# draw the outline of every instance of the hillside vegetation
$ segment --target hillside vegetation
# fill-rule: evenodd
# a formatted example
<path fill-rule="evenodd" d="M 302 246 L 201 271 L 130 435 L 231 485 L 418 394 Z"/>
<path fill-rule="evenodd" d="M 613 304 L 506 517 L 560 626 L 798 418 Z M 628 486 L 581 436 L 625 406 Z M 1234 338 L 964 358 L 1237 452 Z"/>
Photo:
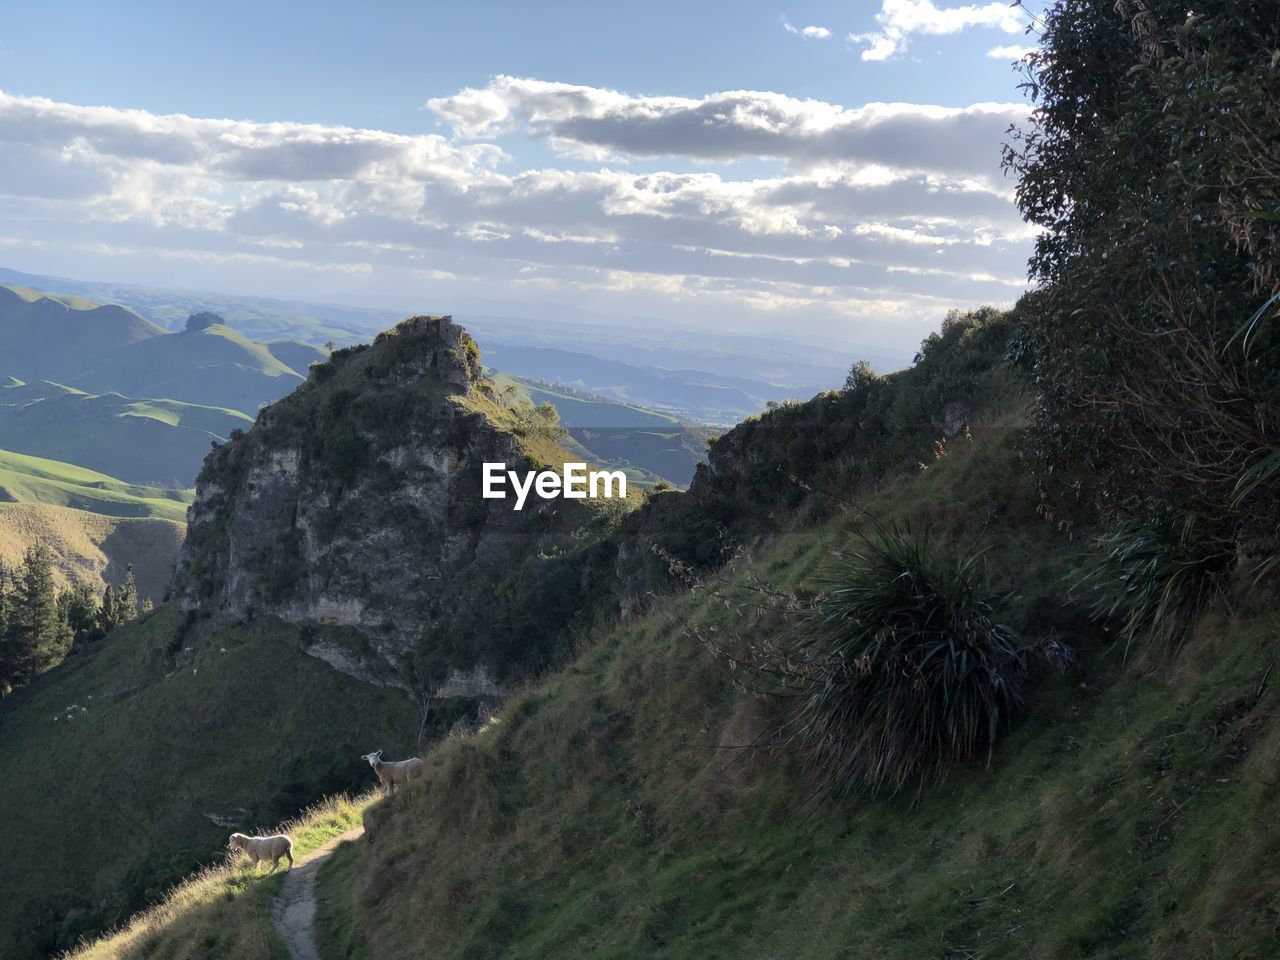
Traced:
<path fill-rule="evenodd" d="M 1268 862 L 1280 840 L 1271 781 L 1280 750 L 1280 715 L 1267 681 L 1277 616 L 1247 612 L 1203 622 L 1195 645 L 1166 660 L 1154 654 L 1132 660 L 1064 594 L 1061 578 L 1086 552 L 1035 512 L 1008 446 L 1017 431 L 996 429 L 827 523 L 787 534 L 713 592 L 706 588 L 607 635 L 558 676 L 511 702 L 496 726 L 473 740 L 452 741 L 431 754 L 429 782 L 368 811 L 366 836 L 322 870 L 320 922 L 329 957 L 761 956 L 974 957 L 1270 956 L 1279 946 L 1271 912 L 1280 881 Z M 754 577 L 779 590 L 805 589 L 848 542 L 848 531 L 895 518 L 930 522 L 936 537 L 986 547 L 989 575 L 1012 594 L 1000 612 L 1035 645 L 1051 639 L 1076 651 L 1081 665 L 1058 674 L 1033 652 L 1036 685 L 1025 719 L 997 749 L 989 770 L 980 761 L 953 771 L 943 784 L 894 798 L 862 796 L 834 804 L 813 795 L 790 744 L 775 737 L 777 706 L 739 690 L 700 638 L 771 629 L 769 621 L 724 604 L 723 594 L 750 603 Z"/>
<path fill-rule="evenodd" d="M 249 428 L 254 418 L 235 410 L 162 399 L 136 400 L 114 393 L 96 395 L 47 381 L 29 384 L 12 378 L 0 390 L 0 436 L 8 449 L 33 456 L 69 462 L 134 483 L 184 487 L 190 486 L 213 442 L 225 440 L 233 430 Z"/>
<path fill-rule="evenodd" d="M 55 584 L 61 591 L 74 583 L 88 583 L 99 597 L 107 585 L 119 588 L 129 567 L 133 567 L 140 599 L 161 602 L 171 582 L 174 562 L 185 535 L 185 523 L 156 517 L 138 518 L 116 517 L 42 503 L 0 503 L 0 560 L 15 566 L 32 546 L 43 545 L 49 548 L 54 558 L 53 574 Z"/>
<path fill-rule="evenodd" d="M 433 723 L 423 778 L 364 811 L 365 834 L 321 868 L 317 925 L 328 960 L 551 957 L 1248 958 L 1279 956 L 1280 718 L 1274 675 L 1280 613 L 1280 265 L 1276 264 L 1280 22 L 1265 2 L 1051 2 L 1024 66 L 1036 110 L 1007 150 L 1023 215 L 1040 229 L 1031 268 L 1039 286 L 1011 311 L 954 312 L 923 343 L 912 368 L 885 377 L 856 362 L 843 388 L 749 418 L 713 442 L 686 492 L 652 491 L 590 517 L 557 505 L 520 517 L 475 499 L 477 461 L 498 454 L 555 465 L 562 431 L 550 409 L 510 403 L 479 375 L 479 348 L 447 318 L 413 317 L 367 347 L 340 351 L 207 462 L 179 577 L 186 613 L 167 605 L 0 702 L 0 777 L 23 788 L 0 796 L 0 820 L 16 829 L 0 867 L 0 920 L 18 956 L 39 955 L 157 898 L 186 865 L 211 859 L 230 822 L 275 823 L 321 792 L 350 788 L 361 738 L 405 757 L 425 716 Z M 272 882 L 220 887 L 223 908 L 181 893 L 114 956 L 269 957 L 278 947 L 263 931 Z M 436 742 L 455 716 L 480 717 L 450 694 L 477 674 L 503 682 L 497 722 Z M 367 680 L 399 679 L 414 697 L 329 670 L 322 657 Z"/>
<path fill-rule="evenodd" d="M 126 483 L 101 473 L 66 463 L 0 450 L 0 503 L 37 503 L 69 507 L 110 516 L 143 518 L 152 517 L 180 522 L 185 520 L 187 506 L 193 493 L 189 490 Z"/>
<path fill-rule="evenodd" d="M 6 825 L 6 855 L 0 861 L 0 952 L 7 957 L 29 957 L 72 946 L 79 936 L 125 922 L 130 914 L 199 867 L 219 860 L 231 830 L 257 831 L 272 826 L 326 795 L 368 787 L 370 773 L 360 756 L 380 746 L 400 754 L 412 750 L 421 724 L 417 708 L 400 690 L 383 689 L 347 677 L 305 653 L 307 641 L 296 628 L 268 619 L 243 627 L 199 623 L 189 628 L 172 603 L 115 632 L 0 702 L 0 779 L 23 788 L 0 791 L 0 817 Z M 432 719 L 446 729 L 456 716 L 442 707 Z"/>

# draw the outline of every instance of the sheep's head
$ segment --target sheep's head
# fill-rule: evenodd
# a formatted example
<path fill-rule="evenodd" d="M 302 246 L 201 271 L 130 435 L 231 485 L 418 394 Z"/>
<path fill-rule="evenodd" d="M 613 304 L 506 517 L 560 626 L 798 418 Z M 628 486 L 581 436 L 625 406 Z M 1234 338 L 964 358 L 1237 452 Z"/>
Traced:
<path fill-rule="evenodd" d="M 372 753 L 362 756 L 362 758 L 369 762 L 371 767 L 376 765 L 381 759 L 383 751 L 379 750 Z"/>
<path fill-rule="evenodd" d="M 229 838 L 228 843 L 228 847 L 234 849 L 243 849 L 244 843 L 249 839 L 246 835 L 239 833 L 233 833 Z"/>

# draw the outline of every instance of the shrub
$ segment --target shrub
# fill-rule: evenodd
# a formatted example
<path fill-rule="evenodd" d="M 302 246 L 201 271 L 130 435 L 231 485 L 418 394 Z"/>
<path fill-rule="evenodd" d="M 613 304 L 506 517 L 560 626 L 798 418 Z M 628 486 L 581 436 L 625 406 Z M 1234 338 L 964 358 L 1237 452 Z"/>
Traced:
<path fill-rule="evenodd" d="M 897 792 L 909 784 L 939 779 L 951 765 L 991 752 L 1001 729 L 1011 721 L 1023 702 L 1025 664 L 1015 632 L 993 619 L 993 603 L 980 589 L 979 553 L 961 555 L 940 549 L 924 534 L 898 528 L 883 528 L 854 541 L 822 583 L 825 590 L 780 646 L 787 658 L 781 667 L 794 694 L 793 732 L 821 786 L 839 793 L 864 788 Z"/>
<path fill-rule="evenodd" d="M 1194 514 L 1178 518 L 1126 523 L 1098 541 L 1104 552 L 1083 573 L 1079 586 L 1095 587 L 1101 592 L 1093 608 L 1097 617 L 1119 617 L 1126 650 L 1139 637 L 1163 643 L 1174 643 L 1181 639 L 1208 605 L 1220 595 L 1226 575 L 1231 571 L 1236 556 L 1232 538 L 1213 534 Z"/>

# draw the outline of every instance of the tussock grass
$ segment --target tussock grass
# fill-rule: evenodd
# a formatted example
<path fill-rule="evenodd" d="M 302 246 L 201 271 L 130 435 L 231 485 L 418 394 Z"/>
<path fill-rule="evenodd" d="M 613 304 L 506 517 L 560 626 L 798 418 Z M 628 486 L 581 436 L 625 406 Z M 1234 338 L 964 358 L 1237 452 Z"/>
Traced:
<path fill-rule="evenodd" d="M 123 928 L 62 955 L 63 960 L 122 960 L 134 957 L 248 960 L 274 960 L 288 955 L 271 926 L 271 905 L 283 882 L 284 869 L 268 876 L 266 865 L 255 867 L 243 858 L 229 855 L 224 862 L 207 866 L 171 892 L 164 900 L 130 920 Z M 331 839 L 353 830 L 378 794 L 372 790 L 354 798 L 343 795 L 327 798 L 270 832 L 288 834 L 294 840 L 293 853 L 297 861 Z"/>

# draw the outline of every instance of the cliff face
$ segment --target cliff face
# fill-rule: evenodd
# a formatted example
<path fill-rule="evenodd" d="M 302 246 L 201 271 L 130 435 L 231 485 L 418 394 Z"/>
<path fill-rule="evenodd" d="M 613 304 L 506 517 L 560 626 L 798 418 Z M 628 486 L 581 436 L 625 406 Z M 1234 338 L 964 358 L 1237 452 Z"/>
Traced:
<path fill-rule="evenodd" d="M 189 534 L 178 563 L 177 587 L 184 609 L 237 621 L 272 615 L 303 626 L 347 627 L 349 631 L 303 631 L 312 641 L 309 651 L 346 672 L 377 682 L 405 682 L 407 668 L 439 681 L 463 671 L 499 682 L 522 660 L 537 661 L 503 614 L 503 597 L 512 595 L 512 577 L 537 559 L 562 556 L 593 509 L 579 501 L 531 499 L 518 513 L 510 501 L 481 499 L 481 465 L 487 461 L 505 461 L 510 469 L 535 469 L 561 454 L 552 437 L 518 433 L 481 370 L 478 350 L 468 334 L 448 318 L 416 317 L 385 333 L 370 346 L 346 349 L 314 367 L 304 387 L 262 411 L 253 429 L 216 449 L 206 461 L 189 514 Z"/>

